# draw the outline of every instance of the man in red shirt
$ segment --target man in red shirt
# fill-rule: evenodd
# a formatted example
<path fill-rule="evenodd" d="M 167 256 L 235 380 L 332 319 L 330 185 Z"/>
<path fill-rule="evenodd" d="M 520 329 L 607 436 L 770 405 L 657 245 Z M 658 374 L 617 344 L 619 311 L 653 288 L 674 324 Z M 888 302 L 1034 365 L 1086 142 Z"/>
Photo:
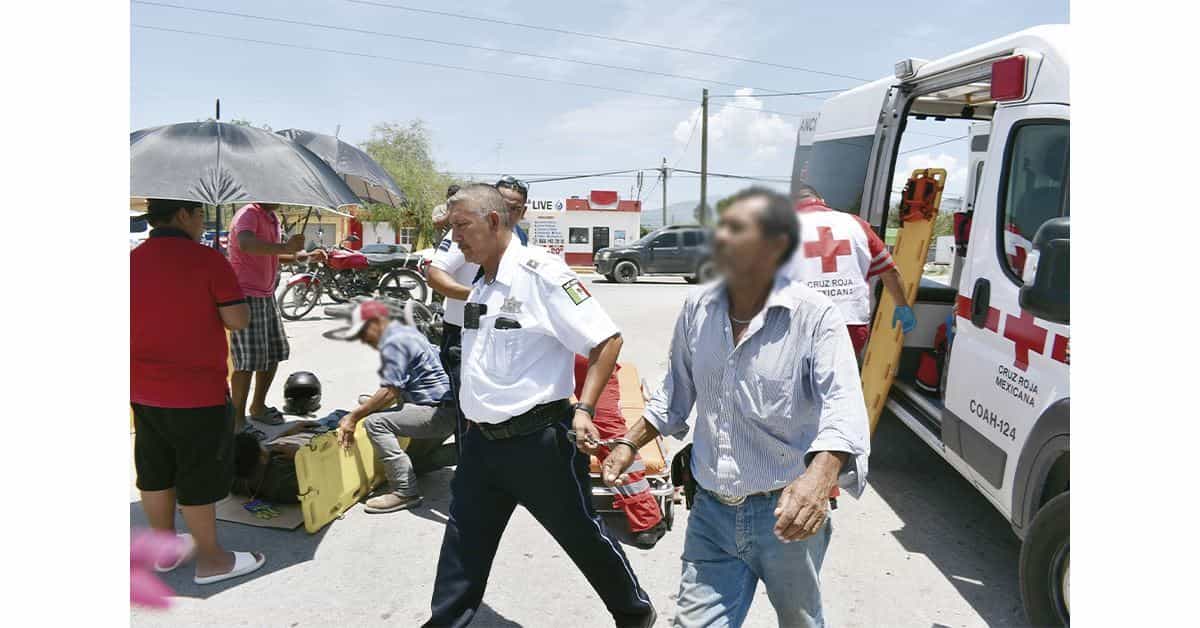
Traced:
<path fill-rule="evenodd" d="M 651 549 L 665 533 L 665 526 L 661 524 L 663 516 L 658 504 L 651 492 L 642 470 L 631 472 L 627 483 L 615 487 L 614 506 L 625 514 L 635 545 L 643 549 Z M 600 440 L 608 440 L 624 436 L 627 430 L 625 420 L 620 410 L 620 386 L 616 375 L 619 364 L 602 390 L 596 405 L 593 423 L 599 433 Z M 588 357 L 576 354 L 574 363 L 575 381 L 575 398 L 579 399 L 588 369 Z M 608 453 L 608 449 L 602 446 L 596 454 L 602 463 Z M 641 464 L 641 458 L 635 455 L 634 468 Z"/>
<path fill-rule="evenodd" d="M 148 202 L 148 220 L 154 228 L 148 240 L 130 254 L 131 387 L 130 396 L 136 433 L 134 447 L 135 465 L 143 509 L 152 528 L 174 533 L 176 502 L 181 508 L 190 533 L 181 536 L 191 549 L 174 565 L 155 565 L 161 571 L 172 570 L 194 553 L 196 558 L 195 583 L 207 584 L 243 575 L 258 569 L 266 559 L 260 554 L 224 551 L 216 537 L 215 503 L 227 496 L 233 477 L 233 416 L 228 396 L 226 331 L 246 328 L 250 313 L 230 265 L 218 251 L 198 243 L 204 231 L 204 211 L 198 203 L 153 199 Z"/>
<path fill-rule="evenodd" d="M 800 246 L 781 272 L 787 272 L 795 280 L 826 295 L 836 304 L 845 319 L 855 352 L 860 355 L 868 341 L 870 318 L 870 280 L 878 276 L 896 304 L 892 324 L 900 323 L 904 333 L 910 333 L 917 322 L 904 294 L 900 275 L 884 243 L 867 223 L 858 216 L 830 209 L 814 188 L 802 183 L 794 196 L 800 224 Z"/>
<path fill-rule="evenodd" d="M 231 334 L 234 372 L 231 381 L 236 430 L 242 429 L 248 411 L 250 418 L 270 424 L 281 424 L 284 416 L 278 409 L 266 406 L 266 396 L 276 374 L 278 363 L 289 358 L 290 348 L 274 295 L 281 257 L 303 261 L 308 256 L 303 250 L 305 237 L 298 233 L 284 243 L 275 204 L 255 203 L 241 207 L 234 215 L 230 229 L 229 261 L 250 307 L 250 325 Z M 247 409 L 252 373 L 255 384 L 254 395 Z"/>

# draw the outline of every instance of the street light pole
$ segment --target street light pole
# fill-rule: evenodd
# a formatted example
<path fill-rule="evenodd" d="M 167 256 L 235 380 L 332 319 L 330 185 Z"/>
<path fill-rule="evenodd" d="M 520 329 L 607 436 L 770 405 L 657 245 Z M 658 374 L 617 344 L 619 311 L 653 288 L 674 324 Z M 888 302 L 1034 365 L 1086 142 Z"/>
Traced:
<path fill-rule="evenodd" d="M 708 123 L 708 102 L 709 96 L 708 89 L 704 88 L 702 95 L 702 123 L 700 179 L 700 198 L 699 219 L 700 225 L 705 225 L 707 221 L 707 204 L 706 191 L 707 163 Z"/>

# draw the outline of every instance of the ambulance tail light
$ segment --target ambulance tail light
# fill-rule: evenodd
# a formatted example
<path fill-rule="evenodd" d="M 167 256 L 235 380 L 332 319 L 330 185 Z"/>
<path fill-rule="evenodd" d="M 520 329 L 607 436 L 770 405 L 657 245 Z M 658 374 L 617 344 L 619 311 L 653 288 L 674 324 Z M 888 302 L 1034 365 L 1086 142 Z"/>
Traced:
<path fill-rule="evenodd" d="M 991 99 L 995 101 L 1009 101 L 1020 100 L 1025 97 L 1027 58 L 1023 55 L 1016 55 L 992 63 L 990 94 Z"/>

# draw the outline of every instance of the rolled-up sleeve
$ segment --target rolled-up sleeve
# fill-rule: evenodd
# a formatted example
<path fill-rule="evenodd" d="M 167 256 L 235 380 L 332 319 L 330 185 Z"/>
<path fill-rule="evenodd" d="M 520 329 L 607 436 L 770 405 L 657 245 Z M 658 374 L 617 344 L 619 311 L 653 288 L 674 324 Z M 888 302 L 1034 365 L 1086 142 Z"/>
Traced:
<path fill-rule="evenodd" d="M 646 405 L 643 416 L 661 435 L 682 437 L 687 434 L 689 427 L 686 421 L 696 401 L 696 392 L 692 372 L 692 354 L 689 341 L 689 311 L 693 305 L 689 299 L 681 311 L 676 323 L 669 351 L 669 364 L 661 386 L 652 396 Z"/>
<path fill-rule="evenodd" d="M 832 304 L 823 314 L 814 334 L 811 368 L 811 383 L 822 404 L 817 434 L 805 457 L 806 465 L 820 451 L 844 452 L 850 455 L 839 476 L 839 484 L 855 497 L 861 496 L 866 484 L 869 450 L 869 424 L 857 363 L 844 321 Z"/>

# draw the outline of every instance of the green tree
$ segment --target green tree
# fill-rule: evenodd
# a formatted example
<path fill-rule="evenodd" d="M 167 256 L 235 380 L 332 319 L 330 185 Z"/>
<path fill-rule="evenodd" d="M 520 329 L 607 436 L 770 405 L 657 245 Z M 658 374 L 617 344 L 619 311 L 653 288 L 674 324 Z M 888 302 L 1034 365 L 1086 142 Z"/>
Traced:
<path fill-rule="evenodd" d="M 435 239 L 431 213 L 433 208 L 444 201 L 447 187 L 456 182 L 453 178 L 437 170 L 431 147 L 431 134 L 423 121 L 417 119 L 407 124 L 383 123 L 373 126 L 370 138 L 360 146 L 392 176 L 406 195 L 407 201 L 403 207 L 397 208 L 371 203 L 361 215 L 362 220 L 387 222 L 397 231 L 403 228 L 417 228 L 417 248 L 430 244 Z"/>

